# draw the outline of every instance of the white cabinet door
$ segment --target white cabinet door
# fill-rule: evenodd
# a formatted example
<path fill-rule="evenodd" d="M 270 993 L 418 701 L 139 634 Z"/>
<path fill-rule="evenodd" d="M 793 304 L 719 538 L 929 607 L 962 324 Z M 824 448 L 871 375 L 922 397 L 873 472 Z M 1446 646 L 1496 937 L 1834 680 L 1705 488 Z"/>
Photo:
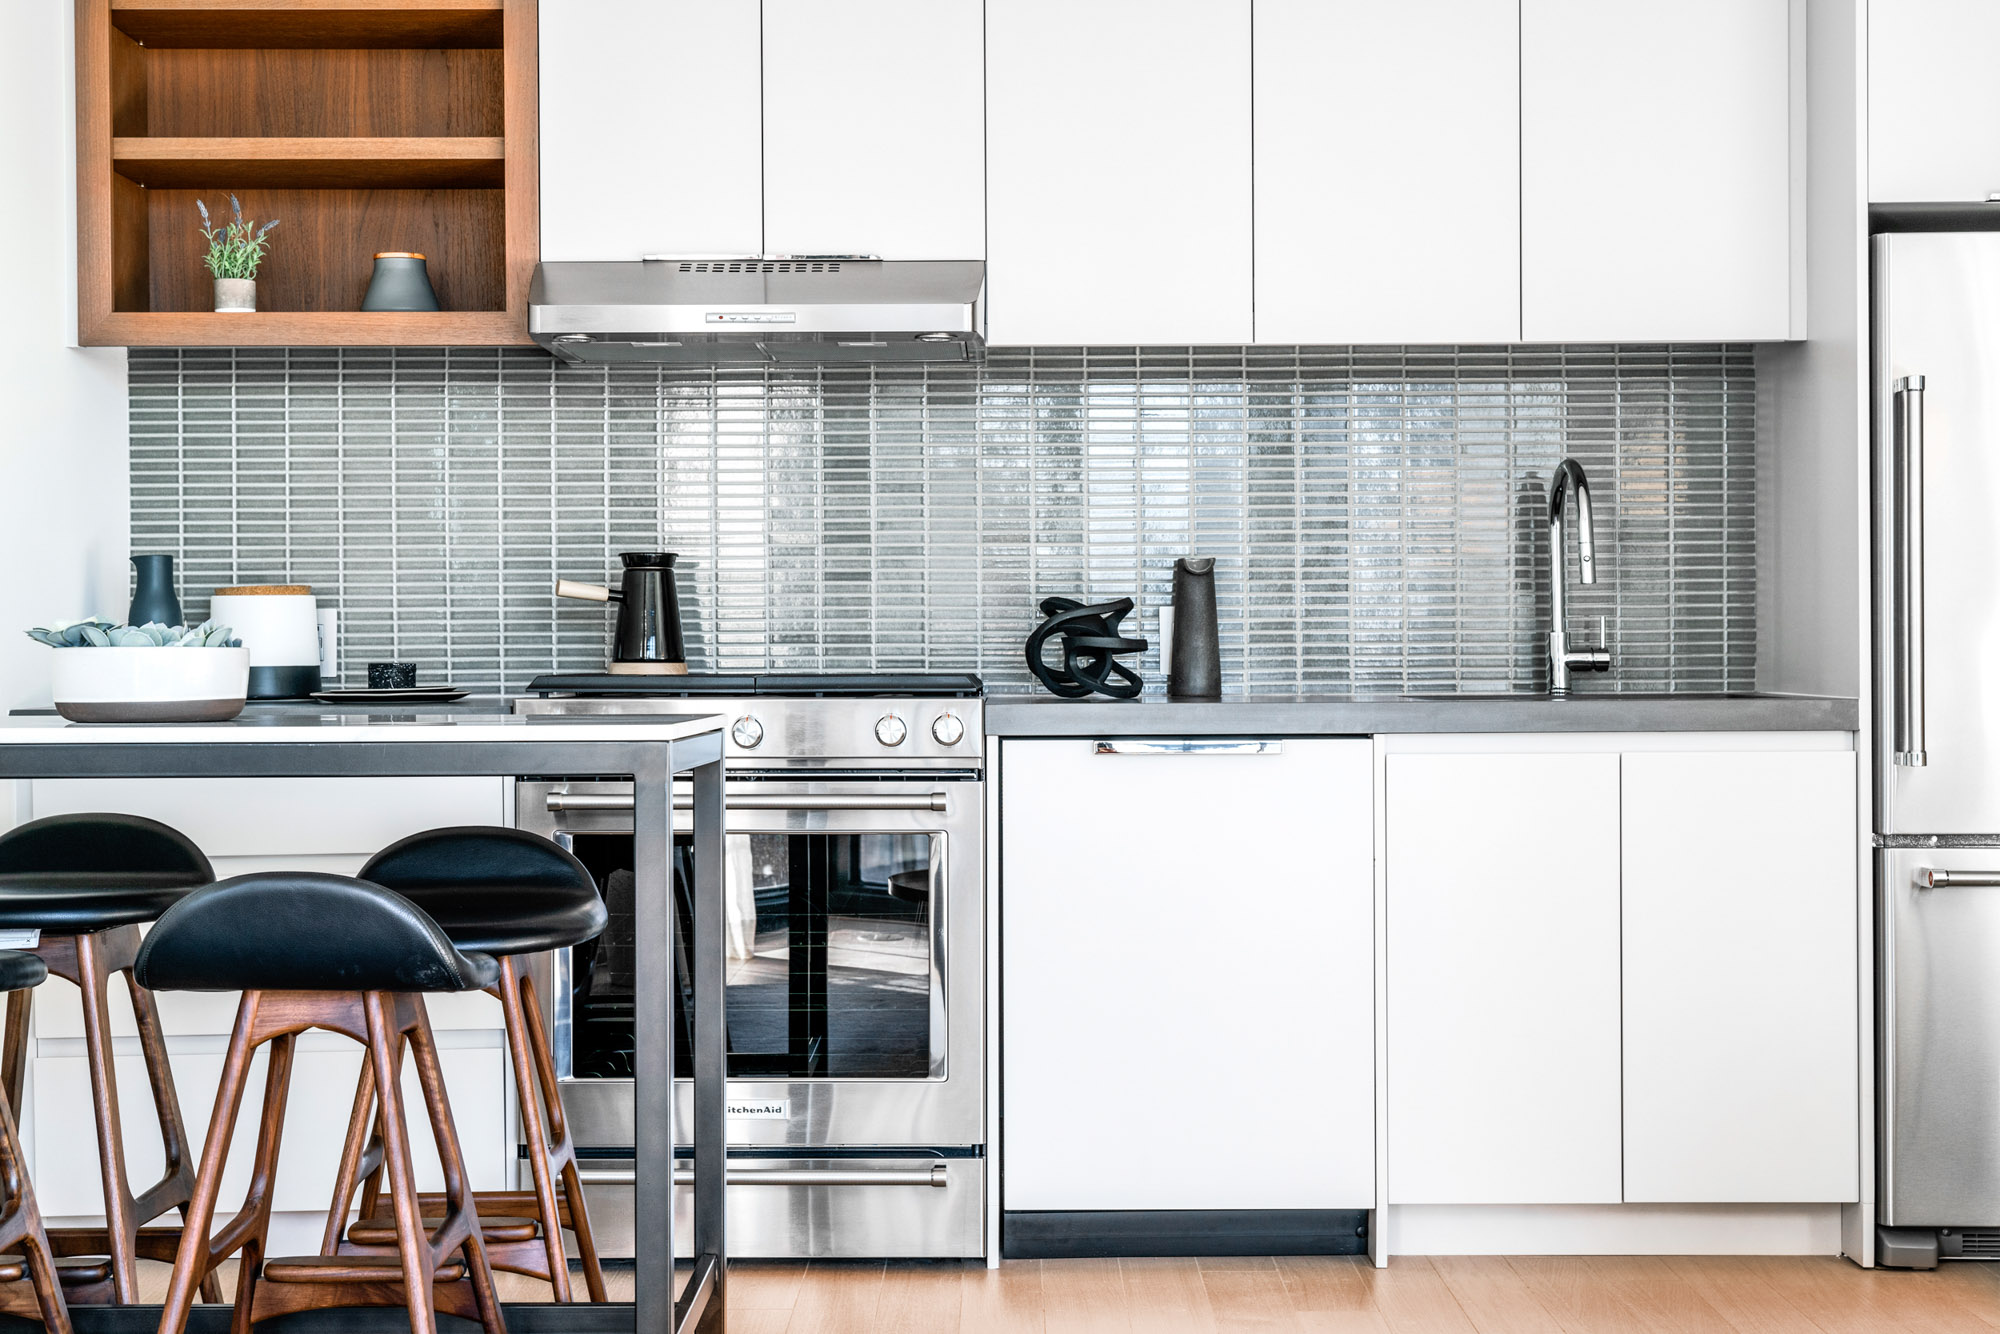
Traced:
<path fill-rule="evenodd" d="M 760 12 L 759 0 L 559 0 L 539 6 L 541 255 L 544 260 L 633 260 L 654 253 L 759 254 L 762 242 Z"/>
<path fill-rule="evenodd" d="M 1255 154 L 1256 340 L 1265 343 L 1408 343 L 1513 342 L 1521 339 L 1518 0 L 1255 0 Z"/>
<path fill-rule="evenodd" d="M 1625 1199 L 1636 1202 L 1843 1202 L 1858 1199 L 1855 757 L 1850 750 L 1782 753 L 1628 754 L 1623 761 Z"/>
<path fill-rule="evenodd" d="M 1522 0 L 1522 316 L 1525 341 L 1779 340 L 1790 336 L 1790 120 L 1788 0 Z"/>
<path fill-rule="evenodd" d="M 1251 14 L 1249 0 L 1005 0 L 987 9 L 987 142 L 989 340 L 996 344 L 1244 343 L 1252 338 Z"/>
<path fill-rule="evenodd" d="M 1090 740 L 1006 741 L 1002 758 L 1001 932 L 1003 953 L 1004 1207 L 1011 1210 L 1370 1208 L 1374 1190 L 1371 744 L 1364 740 L 1286 740 L 1276 754 L 1094 754 Z"/>
<path fill-rule="evenodd" d="M 1615 754 L 1394 754 L 1386 760 L 1388 1191 L 1391 1203 L 1609 1203 L 1620 1201 L 1619 868 L 1619 757 Z"/>
<path fill-rule="evenodd" d="M 764 0 L 763 155 L 765 248 L 774 253 L 869 253 L 888 259 L 959 260 L 985 257 L 983 22 L 982 0 Z"/>
<path fill-rule="evenodd" d="M 1993 76 L 2000 59 L 2000 5 L 1990 0 L 1871 0 L 1868 9 L 1869 200 L 1887 202 L 1985 201 L 2000 188 L 2000 80 Z"/>

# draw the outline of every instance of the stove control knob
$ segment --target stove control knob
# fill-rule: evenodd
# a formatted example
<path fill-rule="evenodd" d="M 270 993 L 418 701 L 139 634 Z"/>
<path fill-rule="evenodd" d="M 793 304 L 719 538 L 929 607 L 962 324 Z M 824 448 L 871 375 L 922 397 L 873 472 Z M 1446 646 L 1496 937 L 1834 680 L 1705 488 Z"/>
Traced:
<path fill-rule="evenodd" d="M 896 746 L 902 744 L 907 735 L 907 727 L 903 720 L 893 714 L 884 716 L 877 721 L 874 730 L 877 741 L 886 746 Z"/>
<path fill-rule="evenodd" d="M 764 738 L 764 729 L 760 721 L 754 716 L 746 715 L 737 720 L 731 727 L 730 736 L 737 746 L 747 750 L 756 748 Z"/>
<path fill-rule="evenodd" d="M 937 717 L 932 724 L 931 731 L 934 738 L 939 744 L 948 746 L 957 744 L 964 737 L 964 724 L 954 715 L 947 713 Z"/>

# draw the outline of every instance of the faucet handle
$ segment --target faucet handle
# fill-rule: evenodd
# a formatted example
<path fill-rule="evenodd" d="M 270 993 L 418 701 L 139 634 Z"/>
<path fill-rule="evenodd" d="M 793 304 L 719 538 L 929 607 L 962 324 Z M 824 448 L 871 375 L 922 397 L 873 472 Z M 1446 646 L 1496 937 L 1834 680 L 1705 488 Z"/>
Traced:
<path fill-rule="evenodd" d="M 1608 649 L 1609 645 L 1608 639 L 1607 620 L 1606 616 L 1600 615 L 1597 619 L 1597 632 L 1596 647 L 1603 649 Z"/>

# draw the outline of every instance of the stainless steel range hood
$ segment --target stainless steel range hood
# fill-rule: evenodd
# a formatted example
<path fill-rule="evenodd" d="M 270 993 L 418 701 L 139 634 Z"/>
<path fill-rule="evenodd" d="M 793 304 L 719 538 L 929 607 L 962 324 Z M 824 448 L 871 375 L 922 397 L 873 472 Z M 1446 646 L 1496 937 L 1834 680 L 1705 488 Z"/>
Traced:
<path fill-rule="evenodd" d="M 984 355 L 984 263 L 975 261 L 889 261 L 841 256 L 734 258 L 670 258 L 612 262 L 551 262 L 537 265 L 529 297 L 529 331 L 536 343 L 572 363 L 739 365 L 969 361 Z"/>

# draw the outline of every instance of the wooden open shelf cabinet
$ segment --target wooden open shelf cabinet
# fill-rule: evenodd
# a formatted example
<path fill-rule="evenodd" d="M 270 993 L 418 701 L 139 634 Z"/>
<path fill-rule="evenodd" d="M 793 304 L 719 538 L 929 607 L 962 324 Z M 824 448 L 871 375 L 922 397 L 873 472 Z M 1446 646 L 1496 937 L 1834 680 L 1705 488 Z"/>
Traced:
<path fill-rule="evenodd" d="M 526 294 L 538 253 L 537 0 L 77 0 L 79 338 L 87 345 L 494 345 L 526 343 Z M 194 200 L 227 217 L 232 192 L 250 217 L 281 219 L 259 275 L 256 314 L 214 313 Z M 377 251 L 423 252 L 443 310 L 436 313 L 363 313 L 359 309 Z"/>

